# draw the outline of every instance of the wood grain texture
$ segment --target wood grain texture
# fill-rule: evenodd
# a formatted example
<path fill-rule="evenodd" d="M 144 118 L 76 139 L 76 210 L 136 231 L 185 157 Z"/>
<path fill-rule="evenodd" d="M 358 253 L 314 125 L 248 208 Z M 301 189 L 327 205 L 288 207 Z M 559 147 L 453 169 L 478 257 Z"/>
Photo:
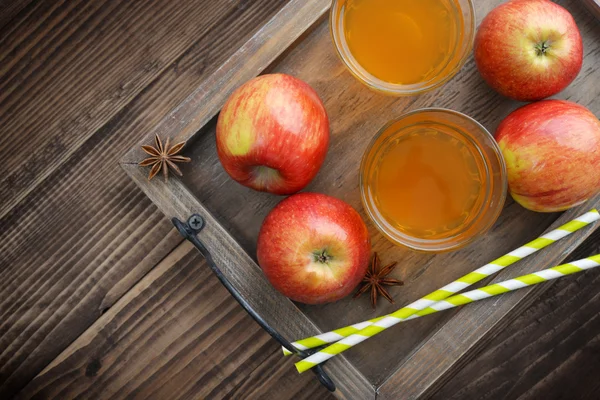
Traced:
<path fill-rule="evenodd" d="M 166 393 L 170 398 L 321 399 L 328 399 L 328 394 L 309 374 L 297 375 L 289 358 L 283 358 L 274 342 L 239 308 L 210 272 L 195 250 L 183 243 L 109 310 L 74 343 L 24 389 L 19 398 L 71 398 L 84 395 L 90 398 L 124 397 L 133 395 L 158 398 Z M 585 274 L 571 280 L 560 280 L 533 306 L 509 326 L 470 364 L 436 395 L 435 399 L 477 399 L 516 398 L 521 392 L 506 390 L 507 386 L 518 384 L 527 397 L 535 399 L 586 398 L 592 399 L 598 384 L 594 367 L 597 363 L 597 295 L 597 279 L 584 279 Z M 570 257 L 579 258 L 599 251 L 600 230 Z M 563 296 L 561 287 L 568 287 Z M 556 343 L 565 343 L 557 350 Z M 240 337 L 252 339 L 245 343 Z"/>
<path fill-rule="evenodd" d="M 283 5 L 281 1 L 173 2 L 184 8 L 235 5 L 202 35 L 206 22 L 198 12 L 192 23 L 185 15 L 175 14 L 177 29 L 166 31 L 140 21 L 162 21 L 160 2 L 132 4 L 94 0 L 87 2 L 0 0 L 0 114 L 3 119 L 2 144 L 14 137 L 29 150 L 42 143 L 42 154 L 25 152 L 26 160 L 14 160 L 19 153 L 3 152 L 13 166 L 25 165 L 25 172 L 0 168 L 3 177 L 16 176 L 17 181 L 1 182 L 0 257 L 0 399 L 9 398 L 71 343 L 67 349 L 27 387 L 20 397 L 49 398 L 101 397 L 104 391 L 117 397 L 156 394 L 169 397 L 262 398 L 326 398 L 327 394 L 309 373 L 298 377 L 289 359 L 283 359 L 277 346 L 241 310 L 208 272 L 195 253 L 183 256 L 179 249 L 157 268 L 163 275 L 152 275 L 154 265 L 182 241 L 167 221 L 116 165 L 116 159 L 196 89 Z M 528 398 L 593 398 L 598 389 L 595 372 L 598 368 L 597 281 L 577 279 L 563 308 L 557 307 L 554 288 L 569 284 L 561 280 L 541 298 L 542 309 L 534 306 L 504 330 L 465 371 L 448 383 L 437 398 L 498 398 L 506 392 Z M 580 79 L 593 79 L 595 67 L 587 58 L 573 98 L 597 108 L 599 96 L 581 89 Z M 198 322 L 207 323 L 202 333 L 215 328 L 217 336 L 183 334 L 179 322 L 198 334 Z M 238 318 L 243 331 L 223 324 L 221 309 Z M 361 113 L 361 100 L 347 95 L 348 109 Z M 116 26 L 124 41 L 116 48 L 109 46 Z M 581 247 L 591 252 L 600 239 L 597 233 Z M 510 108 L 494 99 L 488 108 L 505 113 Z M 119 78 L 140 84 L 134 88 L 113 86 Z M 581 23 L 583 9 L 565 2 Z M 585 40 L 599 31 L 584 22 Z M 402 272 L 408 279 L 427 272 L 427 265 L 422 270 Z M 142 51 L 128 49 L 129 42 L 145 44 Z M 244 336 L 254 339 L 245 348 L 237 347 Z M 189 44 L 170 49 L 163 49 L 182 39 Z M 111 54 L 98 54 L 99 48 L 122 57 L 114 63 Z M 190 296 L 189 303 L 176 294 L 180 289 Z M 390 338 L 411 336 L 397 330 Z M 153 70 L 152 61 L 158 59 L 164 63 Z M 541 337 L 532 345 L 530 335 Z M 230 350 L 223 354 L 222 341 Z M 93 110 L 85 120 L 85 110 Z M 219 168 L 209 164 L 209 172 Z"/>
<path fill-rule="evenodd" d="M 129 175 L 145 192 L 152 201 L 166 214 L 184 221 L 193 214 L 200 214 L 205 219 L 205 226 L 197 236 L 212 255 L 214 261 L 224 275 L 253 309 L 257 311 L 265 321 L 286 338 L 305 337 L 321 332 L 316 325 L 301 312 L 294 303 L 275 290 L 249 255 L 239 246 L 235 240 L 215 219 L 212 215 L 187 189 L 180 180 L 175 178 L 159 185 L 148 182 L 140 168 L 132 164 L 124 164 L 123 166 Z M 374 386 L 344 357 L 339 357 L 327 363 L 327 372 L 334 377 L 338 389 L 334 394 L 339 398 L 358 398 L 362 399 L 375 398 Z"/>
<path fill-rule="evenodd" d="M 256 76 L 265 70 L 268 66 L 325 14 L 329 7 L 330 0 L 320 0 L 308 2 L 291 1 L 276 15 L 240 48 L 165 119 L 143 138 L 142 143 L 152 142 L 155 134 L 170 136 L 173 143 L 189 140 L 215 116 L 232 92 L 239 86 L 239 82 L 244 82 Z M 129 151 L 120 162 L 127 164 L 135 164 L 146 156 L 139 145 Z"/>
<path fill-rule="evenodd" d="M 471 361 L 432 397 L 437 400 L 450 399 L 587 399 L 597 399 L 600 388 L 598 377 L 600 354 L 600 295 L 598 291 L 600 274 L 589 272 L 568 279 L 555 281 L 542 296 L 485 346 L 484 350 Z M 596 231 L 587 241 L 569 256 L 569 261 L 600 253 L 600 231 Z"/>
<path fill-rule="evenodd" d="M 48 1 L 45 7 L 35 7 L 1 44 L 2 62 L 0 66 L 0 121 L 4 134 L 0 139 L 0 157 L 4 160 L 0 182 L 0 217 L 4 214 L 58 167 L 92 135 L 112 118 L 127 104 L 202 37 L 219 24 L 232 35 L 232 27 L 223 24 L 233 14 L 239 14 L 252 3 L 244 0 L 216 2 L 155 0 L 141 2 L 99 1 Z M 221 38 L 215 37 L 215 41 L 205 50 L 205 54 L 218 50 Z M 195 68 L 201 71 L 210 58 L 203 57 L 196 60 Z M 272 6 L 255 14 L 267 14 L 273 10 Z M 244 37 L 244 26 L 236 34 Z"/>
<path fill-rule="evenodd" d="M 520 290 L 489 301 L 477 302 L 459 309 L 453 318 L 437 331 L 417 350 L 404 360 L 402 364 L 379 389 L 379 397 L 383 399 L 395 399 L 401 396 L 407 399 L 427 398 L 433 394 L 457 372 L 498 333 L 502 330 L 553 283 L 549 283 Z M 567 255 L 572 252 L 597 228 L 597 224 L 559 241 L 544 251 L 537 253 L 497 274 L 483 284 L 498 282 L 561 264 Z M 554 229 L 592 208 L 600 208 L 600 194 L 582 206 L 564 213 L 549 229 Z"/>
<path fill-rule="evenodd" d="M 260 3 L 237 1 L 227 3 L 228 10 L 216 22 L 217 26 L 197 35 L 185 51 L 164 59 L 166 68 L 125 104 L 118 95 L 106 101 L 96 99 L 86 104 L 90 107 L 117 107 L 118 112 L 109 119 L 103 114 L 95 115 L 86 131 L 79 131 L 76 140 L 83 142 L 47 176 L 35 176 L 36 187 L 21 199 L 21 192 L 11 194 L 1 191 L 12 207 L 2 201 L 8 210 L 0 221 L 0 398 L 8 397 L 28 382 L 182 240 L 170 223 L 133 184 L 118 166 L 117 159 L 188 95 L 279 9 L 281 2 L 274 0 Z M 72 93 L 106 90 L 105 81 L 130 78 L 120 63 L 113 65 L 109 60 L 86 73 L 91 80 L 88 86 L 66 78 L 49 78 L 57 66 L 43 62 L 46 53 L 35 54 L 36 44 L 44 35 L 21 36 L 26 26 L 39 24 L 42 30 L 53 30 L 27 12 L 22 22 L 18 14 L 9 25 L 15 24 L 10 37 L 3 37 L 0 67 L 7 66 L 6 60 L 14 60 L 14 49 L 25 52 L 25 58 L 39 63 L 38 69 L 32 72 L 31 92 L 18 102 L 20 108 L 9 111 L 3 106 L 0 110 L 8 125 L 24 123 L 30 119 L 60 118 L 53 107 L 36 110 L 34 118 L 27 111 L 29 103 L 37 101 L 32 92 L 43 91 L 49 104 L 64 103 L 65 107 L 79 107 L 81 99 Z M 56 48 L 55 58 L 69 58 L 73 64 L 90 64 L 98 55 L 93 52 L 98 42 L 123 33 L 121 28 L 81 38 L 81 52 L 72 55 L 70 47 Z M 33 132 L 7 131 L 3 128 L 2 140 L 7 141 L 12 137 L 24 143 L 52 140 L 65 132 L 54 127 Z M 175 29 L 169 34 L 160 30 L 153 33 L 136 26 L 136 30 L 148 40 L 146 58 L 149 59 L 170 41 L 177 41 L 179 30 Z M 22 80 L 6 75 L 4 68 L 0 79 L 7 88 L 18 94 Z M 64 20 L 53 19 L 56 32 L 70 32 L 73 23 L 65 13 Z M 135 18 L 122 6 L 113 18 L 121 24 L 131 24 Z M 159 13 L 171 10 L 154 6 L 138 18 L 160 18 Z M 54 153 L 46 155 L 54 162 L 64 156 L 64 146 L 57 146 Z M 6 153 L 8 164 L 17 165 L 21 162 L 18 152 Z M 34 13 L 39 12 L 39 2 L 30 9 Z M 6 102 L 12 99 L 8 92 L 3 92 Z M 64 92 L 60 86 L 76 86 Z M 182 2 L 183 9 L 194 5 Z M 192 25 L 202 25 L 202 17 Z M 11 47 L 5 43 L 21 43 Z M 138 46 L 133 40 L 129 46 Z"/>
<path fill-rule="evenodd" d="M 328 23 L 324 20 L 268 68 L 268 72 L 282 72 L 294 75 L 310 83 L 323 99 L 331 120 L 332 140 L 326 163 L 307 190 L 326 193 L 343 199 L 361 211 L 358 187 L 358 161 L 371 137 L 390 117 L 415 108 L 432 106 L 453 108 L 472 116 L 493 131 L 502 118 L 518 105 L 492 92 L 481 80 L 471 59 L 459 74 L 443 88 L 418 97 L 397 99 L 379 96 L 363 87 L 351 77 L 338 60 L 329 38 Z M 383 397 L 396 398 L 401 394 L 410 398 L 427 395 L 434 391 L 464 363 L 494 326 L 497 330 L 509 322 L 505 317 L 515 314 L 541 291 L 543 287 L 508 295 L 501 308 L 480 304 L 472 306 L 467 325 L 462 322 L 463 313 L 457 310 L 430 317 L 389 331 L 378 336 L 379 342 L 372 340 L 347 352 L 349 359 L 375 385 L 383 384 L 378 394 Z M 396 295 L 398 303 L 405 304 L 513 249 L 540 234 L 554 222 L 559 215 L 530 213 L 509 200 L 495 228 L 471 246 L 458 252 L 442 255 L 416 254 L 391 246 L 370 226 L 375 249 L 391 259 L 401 261 L 396 277 L 411 282 Z M 219 164 L 214 146 L 214 120 L 192 137 L 196 140 L 187 150 L 193 158 L 202 162 L 189 166 L 193 172 L 183 178 L 183 182 L 218 219 L 251 256 L 255 251 L 255 241 L 261 220 L 280 199 L 263 193 L 253 192 L 234 183 L 226 175 Z M 598 28 L 593 19 L 574 2 L 565 2 L 568 8 L 575 8 L 574 13 L 584 35 L 586 53 L 582 75 L 560 96 L 582 103 L 598 113 L 600 107 L 594 90 L 584 87 L 583 81 L 599 79 L 600 73 L 594 68 L 599 58 Z M 302 307 L 303 311 L 324 331 L 375 316 L 368 308 L 347 299 L 324 307 Z M 564 241 L 519 267 L 511 268 L 512 274 L 553 266 L 585 239 L 584 233 Z M 179 185 L 177 191 L 160 183 L 147 184 L 138 181 L 168 215 L 179 212 L 175 202 L 184 192 Z M 167 125 L 163 133 L 179 139 L 189 137 L 191 131 L 183 125 Z M 499 2 L 490 1 L 476 4 L 478 15 L 484 15 Z M 564 215 L 560 221 L 565 221 L 597 204 L 598 198 L 585 206 Z M 183 103 L 182 108 L 192 108 L 184 115 L 194 115 L 198 103 Z M 394 306 L 388 305 L 379 310 L 380 314 L 393 310 Z M 246 262 L 245 267 L 248 271 L 256 268 L 254 262 Z M 471 334 L 464 335 L 464 326 L 473 327 Z M 240 255 L 238 247 L 231 247 L 230 252 Z M 214 250 L 221 251 L 216 242 Z M 400 335 L 404 340 L 393 340 Z M 263 59 L 262 53 L 254 56 Z"/>
<path fill-rule="evenodd" d="M 600 19 L 600 0 L 580 0 L 596 18 Z"/>
<path fill-rule="evenodd" d="M 26 10 L 23 10 L 27 7 L 31 8 L 36 5 L 30 1 L 32 0 L 2 0 L 0 3 L 0 33 L 0 41 L 10 36 L 7 33 L 19 22 L 10 23 L 13 19 L 17 22 L 23 19 L 15 17 L 20 13 L 26 13 L 30 11 Z M 9 29 L 3 29 L 6 25 L 10 24 Z"/>
<path fill-rule="evenodd" d="M 235 398 L 290 399 L 328 398 L 328 392 L 315 381 L 312 373 L 299 377 L 293 369 L 292 359 L 284 359 L 277 344 L 259 327 L 233 299 L 212 273 L 194 247 L 186 242 L 179 246 L 136 285 L 21 392 L 19 398 L 65 399 L 78 397 L 100 399 L 133 397 L 140 398 L 196 398 L 200 399 Z"/>

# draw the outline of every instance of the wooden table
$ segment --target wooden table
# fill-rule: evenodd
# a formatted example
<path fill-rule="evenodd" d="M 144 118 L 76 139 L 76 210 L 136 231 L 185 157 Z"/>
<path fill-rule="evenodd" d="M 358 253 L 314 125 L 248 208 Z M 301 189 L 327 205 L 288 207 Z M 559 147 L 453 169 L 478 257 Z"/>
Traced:
<path fill-rule="evenodd" d="M 230 56 L 256 30 L 283 5 L 283 0 L 235 0 L 59 1 L 1 0 L 0 9 L 0 156 L 3 161 L 0 173 L 0 398 L 143 398 L 326 398 L 330 395 L 308 374 L 297 375 L 290 360 L 281 358 L 278 346 L 250 319 L 221 286 L 194 250 L 175 232 L 170 223 L 121 171 L 117 163 L 121 155 Z M 435 394 L 433 398 L 544 398 L 598 398 L 600 363 L 600 274 L 593 271 L 557 282 L 478 354 L 455 378 Z M 570 259 L 580 258 L 600 251 L 599 230 Z M 569 9 L 580 16 L 587 11 L 577 6 Z"/>

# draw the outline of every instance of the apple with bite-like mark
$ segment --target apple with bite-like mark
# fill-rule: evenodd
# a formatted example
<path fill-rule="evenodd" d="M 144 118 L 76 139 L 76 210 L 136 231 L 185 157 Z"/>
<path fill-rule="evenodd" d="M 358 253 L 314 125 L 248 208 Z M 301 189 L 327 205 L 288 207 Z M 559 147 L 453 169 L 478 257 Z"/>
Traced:
<path fill-rule="evenodd" d="M 576 78 L 582 66 L 583 54 L 583 45 L 579 30 L 571 14 L 561 6 L 548 0 L 513 0 L 502 4 L 491 11 L 482 21 L 475 38 L 474 55 L 477 67 L 485 81 L 494 89 L 505 96 L 521 101 L 530 101 L 539 100 L 553 95 L 563 90 Z"/>
<path fill-rule="evenodd" d="M 229 98 L 223 107 L 219 116 L 216 129 L 216 139 L 218 156 L 226 172 L 235 180 L 243 185 L 257 190 L 282 195 L 295 193 L 305 187 L 316 175 L 325 158 L 329 141 L 329 121 L 324 107 L 316 92 L 306 83 L 294 77 L 283 74 L 269 74 L 252 79 L 236 90 Z"/>
<path fill-rule="evenodd" d="M 558 100 L 545 100 L 524 106 L 512 112 L 500 124 L 495 135 L 503 154 L 507 167 L 509 189 L 513 198 L 523 206 L 533 211 L 550 212 L 561 211 L 582 203 L 600 191 L 600 121 L 586 108 L 573 102 Z"/>
<path fill-rule="evenodd" d="M 349 205 L 341 200 L 323 194 L 311 193 L 300 193 L 289 197 L 278 204 L 265 218 L 259 234 L 257 246 L 257 261 L 271 284 L 284 295 L 295 301 L 310 304 L 319 304 L 335 301 L 349 294 L 360 282 L 364 276 L 369 262 L 371 247 L 367 228 L 359 214 Z"/>

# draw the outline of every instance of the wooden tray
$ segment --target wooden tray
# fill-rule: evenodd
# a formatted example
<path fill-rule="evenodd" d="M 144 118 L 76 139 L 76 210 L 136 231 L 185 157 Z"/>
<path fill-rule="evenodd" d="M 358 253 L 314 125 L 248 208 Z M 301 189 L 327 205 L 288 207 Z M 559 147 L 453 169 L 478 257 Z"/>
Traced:
<path fill-rule="evenodd" d="M 600 19 L 600 0 L 580 0 L 589 10 L 596 18 Z"/>
<path fill-rule="evenodd" d="M 430 106 L 450 108 L 472 116 L 493 132 L 502 118 L 519 105 L 496 94 L 482 81 L 471 58 L 457 76 L 440 89 L 417 97 L 393 98 L 371 92 L 352 77 L 337 57 L 330 36 L 327 16 L 330 0 L 289 0 L 285 7 L 264 26 L 191 95 L 124 157 L 122 167 L 169 218 L 176 217 L 184 221 L 193 213 L 201 214 L 208 223 L 199 236 L 227 277 L 264 319 L 292 341 L 387 313 L 432 291 L 560 224 L 600 204 L 600 196 L 564 214 L 545 214 L 529 212 L 509 199 L 493 230 L 462 251 L 441 255 L 419 254 L 394 246 L 378 233 L 365 214 L 360 202 L 358 173 L 361 156 L 371 138 L 386 121 L 409 110 Z M 263 217 L 283 198 L 243 188 L 228 177 L 219 163 L 215 149 L 215 116 L 233 90 L 251 78 L 265 72 L 285 72 L 307 81 L 323 99 L 330 118 L 332 139 L 327 159 L 318 175 L 306 190 L 326 193 L 347 201 L 359 211 L 369 226 L 374 249 L 379 252 L 384 262 L 400 261 L 394 276 L 406 282 L 404 287 L 391 289 L 397 305 L 381 301 L 376 312 L 372 310 L 367 298 L 356 300 L 348 299 L 322 306 L 306 306 L 293 303 L 276 292 L 265 279 L 255 260 L 256 239 Z M 337 385 L 336 395 L 341 398 L 407 399 L 430 395 L 464 365 L 474 353 L 548 286 L 538 286 L 399 325 L 329 361 L 325 368 Z M 578 79 L 558 97 L 578 102 L 600 114 L 599 88 L 595 84 L 600 78 L 600 27 L 577 1 L 563 2 L 573 14 L 584 36 L 585 55 L 584 66 Z M 162 138 L 171 137 L 173 142 L 188 140 L 184 153 L 194 160 L 183 167 L 184 177 L 164 183 L 161 177 L 147 181 L 148 169 L 136 166 L 144 156 L 140 149 L 141 144 L 151 144 L 156 131 Z M 591 233 L 594 225 L 509 268 L 493 280 L 500 280 L 546 268 L 559 263 Z M 500 0 L 476 1 L 476 15 L 485 16 Z"/>

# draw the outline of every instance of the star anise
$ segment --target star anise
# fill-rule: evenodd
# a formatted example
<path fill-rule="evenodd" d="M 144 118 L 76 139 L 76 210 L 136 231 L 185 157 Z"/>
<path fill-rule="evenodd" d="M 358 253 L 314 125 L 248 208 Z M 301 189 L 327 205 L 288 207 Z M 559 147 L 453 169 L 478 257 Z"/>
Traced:
<path fill-rule="evenodd" d="M 370 297 L 373 308 L 376 308 L 378 294 L 381 295 L 391 303 L 395 303 L 393 299 L 384 287 L 385 286 L 396 286 L 403 285 L 403 282 L 399 280 L 387 277 L 394 269 L 397 263 L 394 262 L 380 269 L 380 260 L 376 252 L 374 254 L 370 265 L 365 276 L 362 281 L 362 285 L 353 297 L 356 298 L 370 289 Z"/>
<path fill-rule="evenodd" d="M 168 171 L 170 167 L 177 175 L 182 176 L 182 172 L 175 163 L 178 162 L 190 162 L 191 158 L 177 155 L 181 150 L 185 144 L 185 142 L 181 142 L 169 147 L 170 138 L 167 138 L 164 147 L 158 135 L 155 135 L 155 146 L 146 145 L 142 146 L 143 151 L 150 155 L 150 157 L 145 159 L 139 163 L 139 166 L 152 166 L 148 178 L 150 180 L 162 169 L 165 182 L 168 181 Z"/>

